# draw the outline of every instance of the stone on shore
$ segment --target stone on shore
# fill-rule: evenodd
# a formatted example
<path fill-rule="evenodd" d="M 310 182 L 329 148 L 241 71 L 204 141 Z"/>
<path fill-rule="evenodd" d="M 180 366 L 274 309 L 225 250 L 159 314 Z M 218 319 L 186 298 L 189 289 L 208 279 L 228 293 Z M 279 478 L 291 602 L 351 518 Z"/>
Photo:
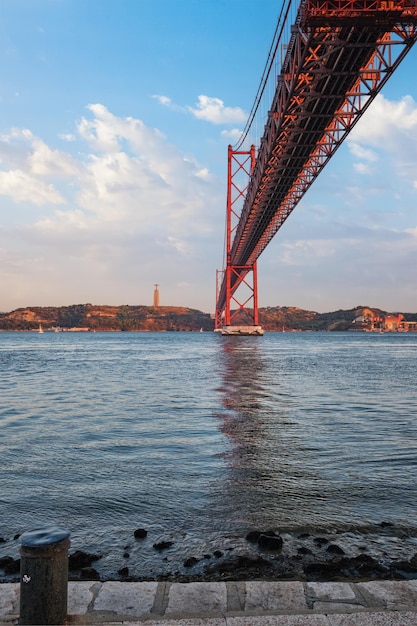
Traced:
<path fill-rule="evenodd" d="M 273 530 L 267 531 L 250 531 L 246 536 L 246 540 L 253 544 L 257 544 L 260 548 L 272 551 L 280 551 L 283 545 L 283 541 L 282 537 Z"/>
<path fill-rule="evenodd" d="M 166 549 L 167 549 L 173 545 L 173 542 L 171 541 L 163 541 L 153 544 L 153 548 L 157 550 L 158 551 L 162 551 Z"/>
<path fill-rule="evenodd" d="M 72 554 L 69 555 L 69 571 L 75 571 L 80 570 L 83 568 L 91 567 L 93 562 L 99 560 L 101 556 L 94 554 L 90 554 L 81 550 L 77 550 Z"/>

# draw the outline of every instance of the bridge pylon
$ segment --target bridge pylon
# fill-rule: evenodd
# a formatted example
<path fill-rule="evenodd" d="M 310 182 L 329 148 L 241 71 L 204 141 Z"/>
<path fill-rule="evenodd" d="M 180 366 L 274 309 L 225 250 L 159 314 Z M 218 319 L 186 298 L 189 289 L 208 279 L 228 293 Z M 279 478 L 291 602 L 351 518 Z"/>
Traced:
<path fill-rule="evenodd" d="M 255 148 L 253 144 L 249 151 L 235 151 L 229 144 L 228 152 L 227 198 L 226 211 L 226 240 L 225 244 L 226 260 L 226 266 L 224 270 L 217 270 L 216 281 L 216 301 L 215 330 L 225 335 L 262 335 L 263 331 L 258 322 L 258 301 L 257 270 L 256 261 L 246 265 L 237 265 L 232 262 L 231 252 L 233 239 L 240 217 L 247 190 L 255 165 Z"/>

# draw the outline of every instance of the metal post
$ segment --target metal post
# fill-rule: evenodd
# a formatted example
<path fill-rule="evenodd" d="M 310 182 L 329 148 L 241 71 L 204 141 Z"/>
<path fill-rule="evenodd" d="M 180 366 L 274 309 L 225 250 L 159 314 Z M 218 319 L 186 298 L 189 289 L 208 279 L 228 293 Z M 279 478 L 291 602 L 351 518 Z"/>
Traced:
<path fill-rule="evenodd" d="M 20 616 L 19 625 L 61 625 L 65 623 L 67 616 L 68 575 L 68 551 L 70 544 L 70 534 L 67 530 L 54 526 L 39 528 L 21 535 L 20 540 L 21 570 L 20 593 Z"/>

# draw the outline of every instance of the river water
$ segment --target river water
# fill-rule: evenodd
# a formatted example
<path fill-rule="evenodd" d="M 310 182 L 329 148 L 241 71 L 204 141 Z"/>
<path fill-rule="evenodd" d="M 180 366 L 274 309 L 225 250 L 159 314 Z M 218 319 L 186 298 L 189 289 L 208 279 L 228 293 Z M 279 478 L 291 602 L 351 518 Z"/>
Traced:
<path fill-rule="evenodd" d="M 273 529 L 283 535 L 288 551 L 299 548 L 299 536 L 326 534 L 352 553 L 366 549 L 378 559 L 406 558 L 417 551 L 417 406 L 416 402 L 417 334 L 325 333 L 270 333 L 261 338 L 225 338 L 212 333 L 0 333 L 0 538 L 0 555 L 18 556 L 18 533 L 53 523 L 70 529 L 72 547 L 103 555 L 95 566 L 103 578 L 117 577 L 118 568 L 128 564 L 131 575 L 148 577 L 184 573 L 183 560 L 189 556 L 212 555 L 215 550 L 243 553 L 254 550 L 244 538 L 250 529 Z M 135 528 L 146 528 L 149 537 L 138 542 L 132 535 Z M 152 546 L 160 541 L 172 541 L 172 546 L 160 553 Z"/>

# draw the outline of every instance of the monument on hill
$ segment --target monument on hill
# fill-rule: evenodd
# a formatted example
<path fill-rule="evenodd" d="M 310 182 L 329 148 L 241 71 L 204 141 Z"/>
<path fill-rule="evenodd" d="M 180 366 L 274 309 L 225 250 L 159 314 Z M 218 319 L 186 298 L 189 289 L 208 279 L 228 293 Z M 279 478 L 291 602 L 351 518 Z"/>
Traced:
<path fill-rule="evenodd" d="M 159 307 L 160 305 L 160 301 L 159 288 L 158 290 L 159 285 L 157 284 L 155 284 L 154 294 L 153 299 L 153 307 Z"/>

